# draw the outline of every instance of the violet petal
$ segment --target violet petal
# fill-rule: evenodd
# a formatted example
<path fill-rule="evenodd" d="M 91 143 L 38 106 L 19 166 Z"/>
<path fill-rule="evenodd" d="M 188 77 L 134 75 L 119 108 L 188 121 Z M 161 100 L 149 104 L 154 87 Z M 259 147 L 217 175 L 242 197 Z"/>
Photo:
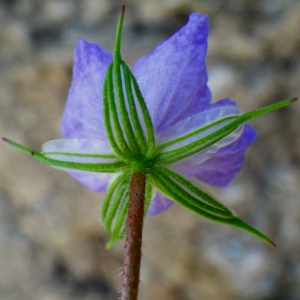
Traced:
<path fill-rule="evenodd" d="M 211 94 L 207 84 L 207 75 L 206 71 L 205 58 L 207 50 L 208 24 L 208 19 L 206 15 L 201 15 L 194 13 L 190 15 L 189 22 L 170 38 L 157 47 L 152 53 L 139 59 L 133 67 L 133 73 L 136 77 L 150 113 L 155 131 L 159 132 L 171 125 L 194 114 L 199 113 L 211 101 Z"/>
<path fill-rule="evenodd" d="M 73 78 L 62 120 L 61 131 L 62 135 L 67 138 L 77 138 L 106 139 L 106 133 L 103 121 L 102 92 L 104 79 L 108 66 L 112 59 L 112 54 L 111 54 L 94 43 L 90 43 L 84 40 L 79 40 L 75 49 L 73 73 Z"/>
<path fill-rule="evenodd" d="M 99 193 L 106 193 L 107 187 L 111 181 L 114 176 L 116 176 L 116 174 L 103 173 L 99 173 L 97 174 L 101 176 L 101 178 L 96 178 L 98 177 L 93 176 L 93 174 L 90 175 L 82 172 L 69 172 L 69 176 L 70 175 L 77 180 L 84 186 L 93 191 Z"/>
<path fill-rule="evenodd" d="M 169 209 L 174 203 L 173 201 L 169 199 L 164 196 L 159 192 L 156 192 L 156 193 L 150 204 L 147 214 L 148 216 L 152 216 L 163 212 Z"/>
<path fill-rule="evenodd" d="M 185 174 L 196 177 L 198 179 L 215 187 L 226 187 L 229 183 L 241 169 L 244 162 L 245 153 L 248 147 L 256 140 L 257 134 L 253 128 L 249 124 L 245 124 L 243 133 L 236 141 L 219 150 L 203 163 L 197 166 L 191 167 L 185 170 L 183 170 L 179 173 Z"/>

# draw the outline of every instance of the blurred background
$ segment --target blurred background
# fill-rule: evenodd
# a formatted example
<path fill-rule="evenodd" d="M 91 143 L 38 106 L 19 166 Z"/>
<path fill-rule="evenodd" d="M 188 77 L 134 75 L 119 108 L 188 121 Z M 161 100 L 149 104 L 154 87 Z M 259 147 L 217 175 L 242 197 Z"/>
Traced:
<path fill-rule="evenodd" d="M 77 40 L 82 37 L 112 51 L 117 18 L 121 4 L 127 4 L 122 44 L 122 56 L 131 65 L 141 56 L 152 51 L 156 45 L 171 35 L 187 22 L 189 14 L 194 11 L 209 14 L 211 29 L 207 62 L 210 86 L 215 100 L 226 97 L 236 100 L 243 111 L 249 111 L 287 98 L 300 96 L 300 2 L 296 0 L 123 0 L 0 0 L 0 134 L 36 150 L 47 140 L 60 138 L 59 127 L 72 75 L 73 51 Z M 300 297 L 300 102 L 250 122 L 260 135 L 248 153 L 244 167 L 227 189 L 209 189 L 213 194 L 238 213 L 241 217 L 273 239 L 277 245 L 276 249 L 235 228 L 219 225 L 203 219 L 177 205 L 164 214 L 147 218 L 144 230 L 143 255 L 141 274 L 140 300 L 203 300 L 296 300 Z M 0 150 L 0 300 L 96 300 L 117 299 L 121 281 L 121 269 L 123 261 L 123 241 L 119 241 L 109 252 L 104 248 L 108 238 L 99 219 L 102 196 L 89 191 L 63 172 L 57 171 L 2 143 Z"/>

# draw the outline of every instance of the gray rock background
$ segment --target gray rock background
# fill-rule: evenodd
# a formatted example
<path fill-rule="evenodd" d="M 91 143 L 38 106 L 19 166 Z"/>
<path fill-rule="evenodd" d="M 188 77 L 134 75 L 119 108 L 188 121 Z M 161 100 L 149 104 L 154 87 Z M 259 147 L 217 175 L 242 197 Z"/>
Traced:
<path fill-rule="evenodd" d="M 73 49 L 77 39 L 82 38 L 99 43 L 106 49 L 112 49 L 117 17 L 121 3 L 127 4 L 122 51 L 126 61 L 131 64 L 185 24 L 190 13 L 194 11 L 209 14 L 211 26 L 208 57 L 209 81 L 215 101 L 226 96 L 236 100 L 245 112 L 287 98 L 300 96 L 300 2 L 296 0 L 146 0 L 117 1 L 105 0 L 0 0 L 0 133 L 4 136 L 35 149 L 48 140 L 59 138 L 60 121 L 71 79 Z M 142 279 L 139 299 L 206 300 L 216 299 L 233 300 L 300 300 L 300 103 L 295 104 L 251 122 L 259 133 L 259 138 L 248 152 L 247 159 L 243 169 L 227 189 L 218 190 L 209 188 L 211 192 L 251 224 L 275 240 L 278 246 L 274 249 L 240 230 L 207 221 L 176 205 L 166 213 L 146 219 L 143 248 Z M 53 169 L 2 143 L 0 155 L 0 299 L 11 300 L 72 300 L 117 299 L 120 286 L 123 255 L 123 241 L 118 242 L 109 252 L 104 247 L 108 238 L 99 219 L 102 196 L 91 192 L 64 173 Z"/>

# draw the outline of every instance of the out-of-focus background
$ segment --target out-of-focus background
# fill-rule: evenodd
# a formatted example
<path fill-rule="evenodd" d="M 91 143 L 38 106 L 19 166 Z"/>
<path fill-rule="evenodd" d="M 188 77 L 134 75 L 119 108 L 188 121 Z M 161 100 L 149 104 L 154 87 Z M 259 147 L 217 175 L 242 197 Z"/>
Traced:
<path fill-rule="evenodd" d="M 208 57 L 209 84 L 215 101 L 226 96 L 238 102 L 243 111 L 249 111 L 287 98 L 300 96 L 300 2 L 296 0 L 130 0 L 119 1 L 105 0 L 0 0 L 0 131 L 1 135 L 38 150 L 43 142 L 60 137 L 59 126 L 71 78 L 73 49 L 79 37 L 96 42 L 108 50 L 112 49 L 116 24 L 121 3 L 127 4 L 122 45 L 123 58 L 131 65 L 141 56 L 153 50 L 156 45 L 168 37 L 186 23 L 190 12 L 209 13 L 211 28 Z M 164 214 L 145 219 L 140 295 L 140 300 L 209 300 L 213 299 L 232 300 L 295 300 L 300 298 L 300 103 L 290 106 L 251 122 L 259 133 L 259 138 L 248 152 L 244 167 L 227 189 L 210 191 L 252 225 L 271 237 L 279 246 L 275 249 L 237 229 L 207 221 L 177 205 Z M 35 161 L 30 157 L 2 143 L 0 149 L 0 300 L 71 300 L 117 299 L 120 286 L 123 255 L 123 241 L 119 241 L 109 252 L 104 247 L 108 238 L 99 219 L 102 196 L 89 191 L 66 174 Z"/>

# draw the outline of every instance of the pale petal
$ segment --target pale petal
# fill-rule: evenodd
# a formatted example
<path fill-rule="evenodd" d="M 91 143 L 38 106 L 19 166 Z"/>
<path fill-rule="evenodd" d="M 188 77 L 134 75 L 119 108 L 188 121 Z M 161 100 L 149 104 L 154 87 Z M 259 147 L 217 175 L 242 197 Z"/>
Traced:
<path fill-rule="evenodd" d="M 221 128 L 242 114 L 236 103 L 228 99 L 223 99 L 213 104 L 206 107 L 205 111 L 181 121 L 174 125 L 169 127 L 164 131 L 158 135 L 158 142 L 161 146 L 168 141 L 172 141 L 185 136 L 188 135 L 188 137 L 162 149 L 161 153 L 167 152 L 182 147 L 199 140 Z M 222 148 L 233 142 L 240 137 L 243 131 L 243 125 L 236 130 L 211 146 L 193 155 L 179 161 L 173 163 L 169 166 L 174 170 L 185 169 L 200 164 L 207 160 L 212 155 Z M 208 128 L 205 127 L 217 122 L 218 123 Z M 192 132 L 196 132 L 195 134 L 191 135 Z M 197 132 L 200 129 L 204 130 Z"/>
<path fill-rule="evenodd" d="M 185 119 L 168 128 L 157 135 L 157 143 L 159 146 L 172 140 L 174 140 L 183 136 L 189 134 L 198 129 L 203 128 L 213 123 L 229 117 L 237 117 L 242 114 L 236 103 L 228 99 L 224 99 L 206 107 L 204 111 L 192 116 Z M 213 132 L 227 124 L 233 120 L 224 120 L 224 122 L 213 126 L 213 127 L 200 132 L 192 136 L 191 137 L 166 148 L 164 148 L 164 152 L 172 150 L 183 146 L 192 142 L 200 139 L 208 134 Z"/>
<path fill-rule="evenodd" d="M 111 157 L 114 153 L 109 143 L 100 140 L 86 139 L 59 139 L 46 142 L 42 147 L 42 153 L 46 156 L 53 159 L 67 161 L 71 162 L 92 163 L 107 163 L 119 161 L 116 157 Z M 87 156 L 89 157 L 70 155 L 71 153 L 76 154 L 84 155 L 85 154 L 95 156 Z M 107 154 L 109 157 L 105 157 Z"/>
<path fill-rule="evenodd" d="M 112 155 L 113 153 L 109 143 L 100 140 L 78 139 L 61 139 L 47 142 L 42 147 L 42 151 L 45 156 L 58 160 L 69 161 L 67 162 L 104 163 L 114 162 L 118 159 L 111 157 L 101 157 L 101 155 Z M 101 193 L 105 193 L 108 184 L 116 174 L 73 170 L 58 167 L 58 168 L 67 172 L 90 190 Z M 99 155 L 96 157 L 92 157 L 72 156 L 71 153 L 78 154 L 94 154 Z"/>

